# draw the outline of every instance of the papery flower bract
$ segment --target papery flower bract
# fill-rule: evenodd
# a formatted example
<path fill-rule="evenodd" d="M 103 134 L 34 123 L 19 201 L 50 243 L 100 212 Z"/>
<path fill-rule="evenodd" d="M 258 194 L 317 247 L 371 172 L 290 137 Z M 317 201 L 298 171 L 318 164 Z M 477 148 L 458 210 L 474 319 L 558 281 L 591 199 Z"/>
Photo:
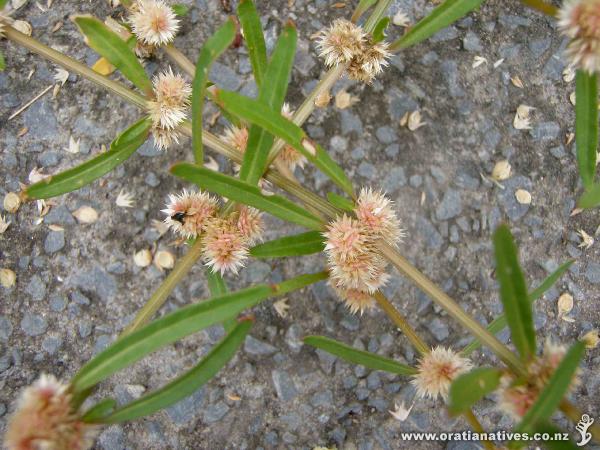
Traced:
<path fill-rule="evenodd" d="M 344 214 L 342 217 L 338 217 L 327 226 L 327 231 L 322 234 L 326 240 L 325 251 L 335 260 L 344 260 L 352 257 L 356 254 L 364 250 L 368 238 L 363 229 L 358 221 Z"/>
<path fill-rule="evenodd" d="M 81 421 L 78 412 L 73 410 L 71 404 L 71 396 L 68 390 L 68 386 L 61 383 L 52 375 L 42 375 L 35 383 L 24 389 L 19 399 L 17 409 L 9 421 L 5 437 L 4 446 L 9 450 L 38 450 L 42 449 L 59 450 L 85 450 L 91 448 L 97 427 L 92 426 Z"/>
<path fill-rule="evenodd" d="M 383 239 L 387 242 L 395 246 L 405 234 L 400 225 L 400 222 L 392 208 L 392 201 L 387 198 L 382 192 L 375 191 L 370 188 L 362 188 L 356 203 L 355 213 L 362 226 L 370 233 L 379 238 Z"/>
<path fill-rule="evenodd" d="M 285 145 L 279 152 L 276 159 L 281 162 L 286 166 L 293 172 L 296 167 L 304 168 L 307 161 L 306 157 L 302 153 L 298 152 L 295 148 L 290 145 Z M 282 116 L 289 120 L 293 119 L 293 113 L 287 103 L 284 104 L 281 111 Z"/>
<path fill-rule="evenodd" d="M 179 143 L 180 133 L 175 129 L 169 130 L 171 129 L 162 128 L 158 126 L 153 126 L 151 129 L 155 147 L 161 150 L 165 150 L 169 148 L 174 142 L 178 144 Z"/>
<path fill-rule="evenodd" d="M 248 129 L 245 127 L 237 127 L 232 125 L 226 128 L 222 138 L 226 143 L 235 148 L 241 152 L 245 152 L 247 144 L 248 138 Z"/>
<path fill-rule="evenodd" d="M 383 258 L 371 251 L 361 251 L 348 258 L 342 260 L 328 255 L 328 264 L 330 273 L 330 277 L 336 286 L 351 289 L 355 289 L 371 293 L 383 287 L 389 279 L 389 275 L 386 273 L 387 261 Z"/>
<path fill-rule="evenodd" d="M 346 289 L 337 287 L 332 284 L 332 286 L 338 296 L 345 304 L 349 309 L 351 313 L 355 314 L 359 311 L 362 316 L 363 312 L 375 306 L 375 301 L 370 293 L 355 289 Z"/>
<path fill-rule="evenodd" d="M 383 72 L 383 68 L 389 65 L 387 60 L 392 56 L 388 49 L 389 45 L 385 42 L 379 42 L 372 44 L 368 44 L 364 46 L 363 50 L 359 53 L 351 60 L 347 70 L 348 76 L 352 79 L 370 84 L 374 80 L 376 76 Z"/>
<path fill-rule="evenodd" d="M 147 102 L 149 113 L 155 127 L 171 130 L 178 126 L 186 117 L 186 109 L 189 105 L 189 98 L 192 92 L 190 86 L 180 74 L 175 75 L 169 67 L 169 70 L 160 74 L 153 79 L 154 99 Z"/>
<path fill-rule="evenodd" d="M 438 396 L 445 400 L 447 399 L 451 383 L 458 376 L 469 371 L 472 367 L 470 360 L 461 356 L 452 350 L 444 347 L 438 346 L 422 357 L 417 366 L 418 372 L 410 382 L 416 387 L 418 397 L 436 399 Z"/>
<path fill-rule="evenodd" d="M 214 218 L 208 224 L 205 235 L 203 239 L 204 245 L 204 258 L 206 263 L 215 272 L 220 272 L 222 276 L 226 271 L 230 271 L 237 275 L 239 269 L 244 266 L 245 261 L 249 253 L 247 238 L 243 235 L 238 227 L 237 218 L 237 214 L 233 214 L 226 218 Z"/>
<path fill-rule="evenodd" d="M 566 53 L 572 65 L 579 67 L 589 72 L 600 72 L 600 0 L 565 0 L 559 10 L 558 17 L 558 24 L 559 28 L 563 34 L 571 39 L 566 51 Z"/>
<path fill-rule="evenodd" d="M 179 21 L 171 7 L 161 0 L 138 0 L 134 5 L 129 20 L 133 32 L 139 40 L 146 44 L 157 46 L 166 44 L 172 42 L 179 28 Z"/>
<path fill-rule="evenodd" d="M 336 19 L 330 27 L 330 28 L 321 32 L 317 44 L 319 51 L 319 55 L 324 58 L 325 64 L 329 67 L 349 62 L 358 54 L 363 50 L 363 46 L 367 35 L 362 28 L 345 19 Z"/>
<path fill-rule="evenodd" d="M 263 230 L 262 213 L 258 210 L 254 208 L 242 205 L 239 209 L 237 221 L 237 225 L 242 235 L 248 240 L 248 244 L 251 245 L 260 240 Z"/>
<path fill-rule="evenodd" d="M 184 189 L 180 194 L 173 194 L 169 195 L 169 202 L 162 211 L 168 216 L 163 220 L 167 226 L 184 238 L 188 239 L 197 237 L 206 228 L 208 221 L 214 217 L 218 208 L 218 201 L 207 193 L 203 192 L 191 192 Z"/>

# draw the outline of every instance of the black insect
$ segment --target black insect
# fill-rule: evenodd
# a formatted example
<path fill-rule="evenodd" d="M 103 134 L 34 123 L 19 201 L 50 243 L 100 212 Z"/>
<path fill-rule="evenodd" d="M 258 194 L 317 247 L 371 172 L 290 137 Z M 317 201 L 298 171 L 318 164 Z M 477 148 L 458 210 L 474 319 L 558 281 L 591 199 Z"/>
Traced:
<path fill-rule="evenodd" d="M 184 221 L 186 214 L 182 212 L 177 212 L 171 216 L 171 219 L 179 222 L 183 225 Z"/>

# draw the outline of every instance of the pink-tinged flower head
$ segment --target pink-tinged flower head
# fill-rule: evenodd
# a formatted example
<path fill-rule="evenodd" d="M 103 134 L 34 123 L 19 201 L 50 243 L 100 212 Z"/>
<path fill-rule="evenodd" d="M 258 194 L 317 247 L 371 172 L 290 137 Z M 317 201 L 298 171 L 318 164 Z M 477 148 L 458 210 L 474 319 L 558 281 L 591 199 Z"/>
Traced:
<path fill-rule="evenodd" d="M 346 305 L 352 314 L 360 313 L 362 315 L 364 311 L 373 308 L 375 305 L 375 301 L 370 293 L 355 289 L 350 289 L 340 288 L 332 284 L 332 286 L 338 296 Z"/>
<path fill-rule="evenodd" d="M 238 227 L 237 215 L 233 214 L 227 218 L 216 218 L 210 221 L 207 227 L 204 239 L 204 258 L 206 263 L 215 272 L 219 271 L 223 275 L 227 270 L 237 274 L 240 268 L 243 267 L 249 252 L 248 247 L 248 240 L 242 233 Z"/>
<path fill-rule="evenodd" d="M 500 385 L 496 393 L 498 404 L 498 409 L 507 414 L 512 418 L 517 421 L 524 416 L 529 409 L 535 402 L 539 393 L 535 387 L 528 383 L 517 384 L 511 375 L 503 375 L 500 381 Z"/>
<path fill-rule="evenodd" d="M 362 188 L 356 204 L 355 212 L 358 219 L 362 226 L 366 229 L 368 233 L 372 233 L 375 237 L 380 238 L 393 245 L 397 244 L 405 234 L 400 225 L 400 222 L 395 213 L 392 207 L 392 202 L 381 192 L 374 191 L 370 188 Z"/>
<path fill-rule="evenodd" d="M 326 240 L 325 251 L 336 260 L 344 260 L 352 258 L 357 254 L 364 251 L 368 241 L 368 237 L 358 221 L 344 214 L 343 216 L 336 219 L 327 226 L 327 231 L 322 234 Z"/>
<path fill-rule="evenodd" d="M 236 149 L 241 152 L 245 152 L 248 140 L 248 129 L 245 127 L 228 126 L 221 138 L 228 144 Z"/>
<path fill-rule="evenodd" d="M 60 383 L 56 378 L 50 375 L 42 375 L 34 384 L 26 388 L 22 393 L 18 403 L 17 409 L 9 421 L 5 437 L 4 446 L 9 450 L 28 450 L 53 449 L 86 450 L 92 446 L 95 433 L 95 428 L 81 421 L 78 412 L 73 410 L 71 406 L 71 396 L 68 391 L 68 386 Z"/>
<path fill-rule="evenodd" d="M 356 55 L 351 61 L 347 70 L 348 76 L 353 79 L 369 84 L 376 78 L 376 76 L 383 72 L 383 68 L 389 65 L 388 60 L 391 56 L 388 43 L 382 41 L 374 44 L 370 43 L 366 44 L 361 52 Z"/>
<path fill-rule="evenodd" d="M 363 251 L 355 254 L 351 257 L 343 260 L 337 259 L 328 254 L 328 266 L 331 280 L 339 287 L 350 289 L 355 289 L 370 293 L 373 293 L 384 286 L 389 279 L 389 275 L 386 273 L 387 261 L 371 251 Z"/>
<path fill-rule="evenodd" d="M 438 396 L 445 400 L 447 399 L 451 383 L 458 376 L 471 370 L 472 364 L 469 359 L 463 357 L 450 349 L 438 346 L 429 353 L 422 357 L 417 367 L 418 372 L 410 382 L 416 387 L 418 397 L 436 399 Z"/>
<path fill-rule="evenodd" d="M 298 152 L 295 148 L 289 145 L 285 145 L 280 151 L 277 156 L 277 160 L 284 164 L 286 166 L 293 172 L 297 166 L 298 167 L 303 168 L 307 161 L 306 157 L 302 153 Z M 291 120 L 293 116 L 293 113 L 288 104 L 284 102 L 281 112 L 282 116 L 289 120 Z"/>
<path fill-rule="evenodd" d="M 589 72 L 600 72 L 600 0 L 565 0 L 558 13 L 559 27 L 563 34 L 571 39 L 566 51 L 567 55 L 574 66 L 579 67 Z"/>
<path fill-rule="evenodd" d="M 252 245 L 261 239 L 263 229 L 262 214 L 260 211 L 254 208 L 246 206 L 241 206 L 239 210 L 237 221 L 237 225 L 243 237 L 247 240 L 249 245 Z"/>
<path fill-rule="evenodd" d="M 218 201 L 205 192 L 190 192 L 184 189 L 180 194 L 173 194 L 169 195 L 169 201 L 165 209 L 162 210 L 167 216 L 164 221 L 168 227 L 184 238 L 188 239 L 197 237 L 206 227 L 208 223 L 216 214 L 218 207 Z"/>
<path fill-rule="evenodd" d="M 139 41 L 155 46 L 163 45 L 172 42 L 179 28 L 179 21 L 173 10 L 163 0 L 138 0 L 133 9 L 129 19 L 133 32 Z"/>
<path fill-rule="evenodd" d="M 317 46 L 319 51 L 319 55 L 324 58 L 325 64 L 329 67 L 349 62 L 358 54 L 362 51 L 366 37 L 366 33 L 360 27 L 345 19 L 336 19 L 328 30 L 322 31 L 317 42 Z"/>
<path fill-rule="evenodd" d="M 169 70 L 160 74 L 153 79 L 154 94 L 154 99 L 147 102 L 149 113 L 155 127 L 172 130 L 184 121 L 186 117 L 186 109 L 189 105 L 189 100 L 191 93 L 191 87 L 180 74 L 175 75 L 169 67 Z"/>

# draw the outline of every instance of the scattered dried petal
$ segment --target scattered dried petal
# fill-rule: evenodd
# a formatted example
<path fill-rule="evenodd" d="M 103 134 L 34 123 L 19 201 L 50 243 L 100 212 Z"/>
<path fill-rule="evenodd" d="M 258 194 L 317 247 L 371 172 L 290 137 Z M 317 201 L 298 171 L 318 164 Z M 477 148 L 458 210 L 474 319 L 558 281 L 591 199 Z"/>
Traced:
<path fill-rule="evenodd" d="M 524 88 L 524 85 L 522 81 L 518 75 L 513 76 L 515 77 L 511 77 L 511 83 L 516 87 L 522 89 Z"/>
<path fill-rule="evenodd" d="M 472 68 L 474 69 L 485 63 L 486 65 L 488 61 L 486 58 L 482 56 L 475 56 L 474 59 L 474 63 L 473 61 Z"/>
<path fill-rule="evenodd" d="M 427 124 L 426 123 L 421 121 L 421 115 L 420 111 L 417 110 L 412 112 L 408 115 L 408 119 L 407 126 L 410 131 L 414 131 L 423 126 Z"/>
<path fill-rule="evenodd" d="M 3 215 L 0 215 L 0 234 L 3 234 L 8 228 L 11 223 L 12 222 L 7 221 Z"/>
<path fill-rule="evenodd" d="M 580 229 L 577 233 L 581 239 L 581 243 L 577 247 L 582 248 L 589 249 L 594 243 L 594 238 L 586 233 L 583 229 Z"/>
<path fill-rule="evenodd" d="M 558 302 L 558 314 L 559 318 L 561 318 L 570 312 L 573 308 L 574 304 L 573 297 L 570 293 L 566 292 L 559 297 Z"/>
<path fill-rule="evenodd" d="M 28 22 L 20 20 L 16 20 L 12 23 L 12 27 L 16 29 L 18 31 L 28 36 L 31 36 L 32 32 L 32 28 L 30 24 Z"/>
<path fill-rule="evenodd" d="M 134 205 L 134 196 L 130 193 L 127 192 L 121 189 L 117 197 L 116 202 L 117 206 L 125 208 L 132 208 Z"/>
<path fill-rule="evenodd" d="M 287 298 L 281 298 L 283 299 L 277 301 L 273 303 L 273 306 L 278 315 L 282 318 L 288 317 L 287 316 L 287 312 L 290 306 L 289 306 L 287 302 Z"/>
<path fill-rule="evenodd" d="M 587 349 L 593 349 L 597 347 L 600 341 L 600 335 L 599 330 L 595 329 L 593 329 L 589 331 L 583 336 L 582 336 L 581 340 L 585 345 Z"/>
<path fill-rule="evenodd" d="M 359 98 L 350 94 L 344 90 L 339 90 L 335 97 L 335 104 L 336 108 L 340 109 L 344 109 L 348 108 L 352 106 L 359 101 Z"/>
<path fill-rule="evenodd" d="M 79 153 L 80 149 L 80 143 L 81 139 L 79 139 L 75 140 L 73 136 L 70 136 L 69 140 L 69 144 L 68 146 L 65 150 L 70 153 L 75 154 Z"/>
<path fill-rule="evenodd" d="M 513 122 L 514 129 L 522 130 L 527 129 L 531 129 L 530 112 L 536 108 L 521 104 L 517 109 Z"/>
<path fill-rule="evenodd" d="M 327 106 L 329 103 L 331 99 L 331 95 L 330 95 L 329 91 L 322 91 L 315 99 L 315 106 L 319 108 L 323 108 Z"/>
<path fill-rule="evenodd" d="M 396 14 L 394 16 L 392 20 L 392 23 L 397 26 L 404 27 L 408 27 L 410 23 L 410 20 L 407 14 L 402 11 L 403 10 L 398 10 Z"/>

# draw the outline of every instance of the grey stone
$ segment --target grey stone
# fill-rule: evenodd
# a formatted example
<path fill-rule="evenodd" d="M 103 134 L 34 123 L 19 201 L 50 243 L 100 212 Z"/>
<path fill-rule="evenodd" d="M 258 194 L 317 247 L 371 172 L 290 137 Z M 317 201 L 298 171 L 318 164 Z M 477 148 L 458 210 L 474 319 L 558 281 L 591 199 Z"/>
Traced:
<path fill-rule="evenodd" d="M 65 246 L 65 242 L 64 231 L 50 231 L 47 235 L 44 244 L 44 249 L 47 254 L 52 254 L 57 252 L 61 250 Z"/>
<path fill-rule="evenodd" d="M 327 374 L 331 374 L 334 364 L 337 358 L 330 353 L 320 349 L 315 350 L 319 360 L 319 365 L 323 371 L 323 372 Z"/>
<path fill-rule="evenodd" d="M 203 419 L 205 423 L 210 424 L 218 421 L 222 419 L 226 415 L 230 408 L 225 403 L 221 401 L 214 405 L 210 405 L 206 408 L 204 412 Z"/>
<path fill-rule="evenodd" d="M 363 133 L 363 125 L 361 120 L 359 116 L 347 110 L 343 110 L 340 112 L 341 126 L 342 134 L 347 135 L 351 133 L 354 133 L 360 137 Z"/>
<path fill-rule="evenodd" d="M 384 144 L 389 144 L 397 141 L 398 137 L 395 130 L 389 126 L 383 126 L 376 129 L 376 136 L 379 141 Z"/>
<path fill-rule="evenodd" d="M 110 335 L 101 335 L 99 336 L 98 336 L 94 344 L 94 353 L 97 354 L 106 349 L 111 343 L 113 339 Z"/>
<path fill-rule="evenodd" d="M 449 26 L 439 31 L 433 35 L 430 39 L 433 42 L 441 42 L 450 40 L 455 38 L 458 36 L 458 32 L 454 26 Z"/>
<path fill-rule="evenodd" d="M 499 18 L 499 22 L 503 25 L 511 29 L 515 29 L 520 26 L 529 27 L 531 23 L 529 19 L 519 16 L 506 14 L 504 13 L 500 13 Z"/>
<path fill-rule="evenodd" d="M 375 371 L 370 373 L 367 377 L 367 385 L 368 389 L 373 390 L 377 389 L 382 386 L 381 380 L 379 374 Z"/>
<path fill-rule="evenodd" d="M 436 317 L 428 323 L 427 327 L 434 337 L 440 342 L 445 341 L 449 336 L 449 330 L 447 325 L 438 318 Z"/>
<path fill-rule="evenodd" d="M 473 52 L 481 52 L 483 49 L 479 37 L 472 31 L 468 31 L 463 39 L 463 46 L 465 50 Z"/>
<path fill-rule="evenodd" d="M 244 351 L 252 355 L 261 355 L 261 356 L 273 354 L 279 350 L 275 347 L 265 342 L 256 339 L 252 336 L 248 335 L 245 340 L 244 347 Z"/>
<path fill-rule="evenodd" d="M 115 299 L 117 292 L 117 283 L 114 277 L 106 272 L 104 269 L 99 266 L 95 266 L 87 270 L 82 270 L 75 272 L 72 281 L 73 285 L 85 292 L 93 293 L 99 296 L 101 300 L 107 302 Z"/>
<path fill-rule="evenodd" d="M 529 40 L 528 45 L 530 50 L 536 58 L 540 58 L 550 47 L 551 43 L 551 38 L 543 38 L 541 39 L 537 39 Z"/>
<path fill-rule="evenodd" d="M 459 78 L 459 72 L 457 62 L 453 60 L 445 60 L 441 63 L 440 67 L 442 71 L 442 75 L 445 81 L 448 88 L 448 92 L 452 98 L 459 98 L 465 95 L 464 91 L 460 85 Z"/>
<path fill-rule="evenodd" d="M 297 324 L 292 324 L 288 329 L 285 336 L 286 343 L 290 349 L 294 353 L 298 353 L 302 349 L 303 343 L 302 338 L 304 333 L 301 327 Z"/>
<path fill-rule="evenodd" d="M 63 340 L 59 337 L 55 336 L 47 336 L 42 342 L 42 347 L 47 353 L 51 355 L 55 354 L 62 345 Z"/>
<path fill-rule="evenodd" d="M 293 381 L 287 372 L 280 370 L 273 370 L 271 373 L 273 381 L 277 395 L 282 401 L 286 402 L 290 401 L 298 395 L 297 389 Z"/>
<path fill-rule="evenodd" d="M 445 190 L 445 192 L 442 200 L 436 209 L 436 218 L 439 220 L 447 220 L 457 216 L 462 212 L 462 202 L 460 193 L 458 191 L 451 189 Z"/>
<path fill-rule="evenodd" d="M 46 285 L 43 281 L 40 276 L 34 274 L 25 288 L 25 292 L 31 297 L 33 301 L 40 301 L 44 299 L 46 294 Z"/>
<path fill-rule="evenodd" d="M 12 333 L 13 329 L 13 327 L 10 320 L 7 316 L 1 315 L 0 316 L 0 341 L 8 341 Z"/>
<path fill-rule="evenodd" d="M 422 217 L 417 217 L 417 226 L 418 234 L 423 238 L 426 245 L 431 248 L 435 249 L 439 249 L 443 244 L 443 238 L 433 225 L 426 219 Z"/>
<path fill-rule="evenodd" d="M 59 206 L 52 207 L 48 213 L 44 218 L 44 223 L 49 224 L 68 225 L 72 225 L 76 223 L 74 218 L 69 211 L 64 205 L 57 205 Z"/>
<path fill-rule="evenodd" d="M 55 152 L 44 152 L 39 155 L 37 159 L 41 166 L 44 167 L 51 167 L 55 166 L 60 163 L 61 158 L 59 154 Z"/>
<path fill-rule="evenodd" d="M 205 398 L 206 395 L 205 388 L 201 388 L 195 392 L 195 393 L 188 397 L 171 406 L 165 410 L 171 421 L 178 425 L 183 425 L 194 420 L 199 413 L 204 410 Z"/>
<path fill-rule="evenodd" d="M 92 323 L 86 320 L 83 320 L 78 323 L 78 330 L 80 337 L 84 338 L 88 337 L 91 333 L 92 329 Z"/>
<path fill-rule="evenodd" d="M 522 176 L 514 176 L 503 182 L 505 189 L 497 191 L 498 199 L 511 221 L 516 221 L 522 218 L 526 214 L 530 207 L 530 205 L 518 203 L 514 193 L 519 189 L 524 189 L 531 192 L 532 186 L 531 180 Z M 490 224 L 492 224 L 493 220 L 490 220 Z"/>
<path fill-rule="evenodd" d="M 373 164 L 363 161 L 359 166 L 357 172 L 362 176 L 370 180 L 373 180 L 377 174 L 377 170 L 375 166 Z"/>
<path fill-rule="evenodd" d="M 587 266 L 585 274 L 585 276 L 590 283 L 596 284 L 600 284 L 600 264 L 592 262 L 590 262 Z"/>
<path fill-rule="evenodd" d="M 64 310 L 67 304 L 66 300 L 63 296 L 55 294 L 51 296 L 49 301 L 51 310 L 55 312 L 60 312 Z"/>
<path fill-rule="evenodd" d="M 23 123 L 28 129 L 27 137 L 37 142 L 43 141 L 48 142 L 52 141 L 60 134 L 57 120 L 52 107 L 52 103 L 47 96 L 35 102 L 27 109 L 23 112 Z"/>
<path fill-rule="evenodd" d="M 394 158 L 399 154 L 400 148 L 399 144 L 391 144 L 386 147 L 384 151 L 387 156 L 391 158 Z"/>
<path fill-rule="evenodd" d="M 412 175 L 409 180 L 409 183 L 412 187 L 417 188 L 421 186 L 422 182 L 422 177 L 419 175 Z"/>
<path fill-rule="evenodd" d="M 393 167 L 388 173 L 383 180 L 381 184 L 382 189 L 389 193 L 395 192 L 401 187 L 405 186 L 407 181 L 404 169 L 401 167 Z"/>
<path fill-rule="evenodd" d="M 40 335 L 46 332 L 48 325 L 46 319 L 39 315 L 30 312 L 26 312 L 21 321 L 20 326 L 22 331 L 29 336 L 33 336 L 32 337 Z"/>
<path fill-rule="evenodd" d="M 555 122 L 543 122 L 534 124 L 532 128 L 529 133 L 534 139 L 543 141 L 552 140 L 556 139 L 560 134 L 561 128 L 559 124 Z"/>
<path fill-rule="evenodd" d="M 121 427 L 116 426 L 112 426 L 102 431 L 98 438 L 98 442 L 100 446 L 103 450 L 126 450 L 125 440 L 125 436 L 123 431 Z"/>
<path fill-rule="evenodd" d="M 214 62 L 211 68 L 209 78 L 213 80 L 218 87 L 228 90 L 236 91 L 240 88 L 242 83 L 241 80 L 234 70 L 225 65 L 218 62 Z"/>
<path fill-rule="evenodd" d="M 156 175 L 154 172 L 148 172 L 146 175 L 145 180 L 144 180 L 146 184 L 152 187 L 156 187 L 160 184 L 160 180 Z"/>

